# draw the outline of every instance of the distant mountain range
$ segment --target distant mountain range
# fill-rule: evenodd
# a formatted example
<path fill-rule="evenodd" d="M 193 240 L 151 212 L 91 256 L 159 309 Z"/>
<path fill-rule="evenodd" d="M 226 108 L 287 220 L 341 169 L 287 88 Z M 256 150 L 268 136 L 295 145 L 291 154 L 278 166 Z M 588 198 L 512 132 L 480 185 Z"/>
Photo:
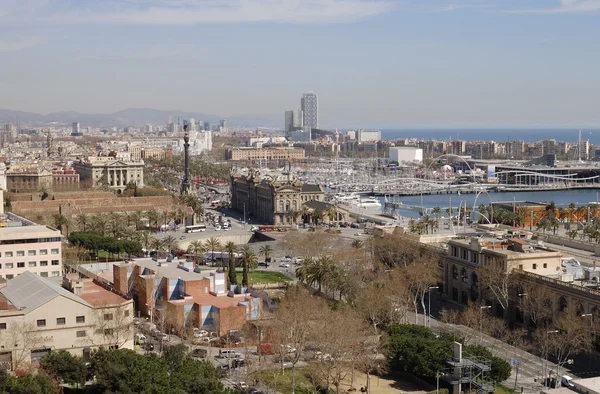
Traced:
<path fill-rule="evenodd" d="M 104 127 L 142 126 L 148 123 L 155 125 L 166 125 L 170 112 L 173 122 L 177 123 L 178 118 L 185 119 L 193 118 L 197 120 L 206 121 L 216 124 L 222 119 L 227 119 L 229 125 L 245 127 L 281 127 L 283 120 L 283 116 L 267 115 L 263 116 L 243 115 L 221 117 L 214 115 L 174 110 L 172 111 L 147 108 L 130 108 L 108 114 L 88 114 L 71 111 L 49 113 L 45 115 L 36 113 L 4 109 L 0 109 L 0 123 L 15 123 L 17 118 L 22 126 L 27 124 L 39 126 L 54 122 L 69 125 L 73 122 L 79 122 L 81 126 Z"/>

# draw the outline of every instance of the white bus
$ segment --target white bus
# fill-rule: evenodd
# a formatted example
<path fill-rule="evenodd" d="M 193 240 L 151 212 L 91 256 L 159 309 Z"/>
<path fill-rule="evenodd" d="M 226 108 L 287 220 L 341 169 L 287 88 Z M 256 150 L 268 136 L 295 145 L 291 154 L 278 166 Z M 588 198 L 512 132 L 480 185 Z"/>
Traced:
<path fill-rule="evenodd" d="M 185 229 L 185 233 L 203 232 L 206 231 L 206 225 L 200 224 L 202 225 L 196 225 L 186 226 Z"/>

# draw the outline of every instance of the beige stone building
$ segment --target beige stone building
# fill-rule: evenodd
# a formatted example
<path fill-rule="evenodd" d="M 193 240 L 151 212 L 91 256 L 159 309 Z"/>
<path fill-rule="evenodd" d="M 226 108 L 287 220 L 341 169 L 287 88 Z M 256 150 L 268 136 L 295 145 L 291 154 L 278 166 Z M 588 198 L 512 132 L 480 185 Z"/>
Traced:
<path fill-rule="evenodd" d="M 12 213 L 0 214 L 0 279 L 10 280 L 27 270 L 42 277 L 62 277 L 62 237 L 61 232 L 35 223 Z"/>
<path fill-rule="evenodd" d="M 528 272 L 538 275 L 552 275 L 561 272 L 561 253 L 557 251 L 532 245 L 528 241 L 516 237 L 503 239 L 483 235 L 466 239 L 457 239 L 448 241 L 448 251 L 443 260 L 443 290 L 446 296 L 452 301 L 466 305 L 470 301 L 481 300 L 481 289 L 477 270 L 485 266 L 493 266 L 496 271 L 507 273 L 517 270 Z M 487 300 L 495 304 L 494 309 L 495 314 L 501 316 L 504 312 L 502 306 L 493 300 Z"/>
<path fill-rule="evenodd" d="M 105 185 L 118 191 L 122 191 L 126 188 L 128 184 L 133 183 L 140 187 L 144 187 L 144 179 L 143 175 L 144 165 L 144 161 L 128 161 L 118 160 L 112 157 L 90 157 L 85 160 L 81 159 L 73 164 L 74 169 L 80 176 L 82 182 L 90 179 L 92 186 Z"/>
<path fill-rule="evenodd" d="M 227 150 L 226 155 L 226 159 L 234 161 L 243 161 L 247 160 L 252 161 L 257 160 L 300 160 L 305 158 L 305 153 L 304 149 L 298 148 L 280 148 L 276 147 L 266 148 L 242 147 L 235 147 Z"/>
<path fill-rule="evenodd" d="M 303 204 L 310 201 L 324 201 L 324 192 L 319 185 L 304 184 L 300 182 L 296 175 L 289 170 L 285 172 L 265 171 L 244 168 L 233 170 L 231 175 L 232 207 L 240 212 L 246 212 L 247 217 L 251 217 L 263 224 L 283 225 L 296 223 L 300 222 L 300 214 Z"/>
<path fill-rule="evenodd" d="M 0 365 L 13 370 L 27 369 L 31 364 L 36 365 L 50 350 L 66 350 L 89 361 L 92 352 L 100 348 L 124 348 L 133 349 L 133 301 L 107 290 L 90 280 L 72 279 L 65 283 L 72 291 L 67 290 L 54 280 L 44 278 L 27 271 L 5 284 L 0 290 Z"/>

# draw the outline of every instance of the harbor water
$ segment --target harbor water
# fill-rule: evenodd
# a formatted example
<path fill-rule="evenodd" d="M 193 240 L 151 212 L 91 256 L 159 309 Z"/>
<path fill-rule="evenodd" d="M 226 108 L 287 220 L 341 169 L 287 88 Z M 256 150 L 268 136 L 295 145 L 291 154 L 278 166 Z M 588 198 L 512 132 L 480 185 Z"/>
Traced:
<path fill-rule="evenodd" d="M 402 203 L 397 213 L 406 217 L 418 217 L 419 213 L 409 207 L 419 207 L 428 208 L 441 207 L 443 212 L 450 207 L 456 210 L 460 205 L 476 207 L 481 204 L 488 205 L 492 202 L 500 202 L 525 201 L 548 204 L 553 201 L 558 208 L 567 208 L 572 202 L 577 206 L 586 206 L 590 203 L 594 203 L 598 202 L 600 188 L 598 189 L 578 189 L 555 191 L 535 191 L 513 192 L 483 192 L 476 194 L 442 194 L 403 196 L 399 196 L 387 197 L 387 201 L 400 202 Z M 382 204 L 382 212 L 386 197 L 379 197 Z"/>

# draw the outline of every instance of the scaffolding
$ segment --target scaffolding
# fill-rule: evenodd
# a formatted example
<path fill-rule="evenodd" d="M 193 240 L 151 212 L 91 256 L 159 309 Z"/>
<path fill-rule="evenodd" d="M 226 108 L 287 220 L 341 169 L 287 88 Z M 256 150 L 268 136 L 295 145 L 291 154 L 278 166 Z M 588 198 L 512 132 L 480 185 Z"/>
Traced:
<path fill-rule="evenodd" d="M 462 389 L 463 385 L 468 385 L 468 392 L 472 393 L 474 389 L 476 394 L 486 394 L 495 392 L 495 384 L 490 377 L 491 367 L 491 361 L 485 358 L 473 356 L 467 357 L 462 357 L 462 346 L 455 344 L 455 348 L 454 355 L 446 358 L 446 363 L 450 368 L 443 372 L 442 379 L 454 387 L 454 394 L 458 394 Z"/>

